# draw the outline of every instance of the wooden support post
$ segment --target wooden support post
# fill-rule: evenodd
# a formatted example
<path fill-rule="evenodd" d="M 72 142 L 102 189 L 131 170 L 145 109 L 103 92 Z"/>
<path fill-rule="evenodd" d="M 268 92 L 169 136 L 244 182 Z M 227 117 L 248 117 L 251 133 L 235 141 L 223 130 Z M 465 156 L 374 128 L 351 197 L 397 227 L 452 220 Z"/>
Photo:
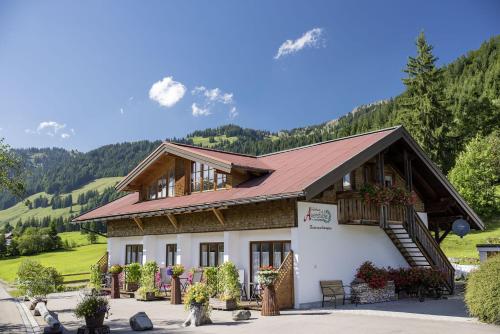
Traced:
<path fill-rule="evenodd" d="M 175 215 L 169 213 L 168 215 L 167 213 L 167 216 L 169 220 L 176 230 L 178 229 L 178 223 L 176 218 Z"/>
<path fill-rule="evenodd" d="M 222 212 L 220 212 L 220 210 L 216 208 L 213 208 L 212 210 L 217 219 L 221 225 L 225 225 L 225 222 Z"/>
<path fill-rule="evenodd" d="M 406 188 L 409 192 L 413 190 L 413 185 L 412 178 L 413 180 L 412 171 L 412 167 L 411 160 L 406 149 L 403 151 L 404 173 Z M 411 239 L 415 241 L 414 233 L 413 229 L 414 223 L 414 208 L 412 204 L 408 204 L 410 205 L 406 205 L 406 219 L 407 231 Z"/>
<path fill-rule="evenodd" d="M 439 238 L 437 241 L 439 245 L 451 231 L 452 230 L 451 225 L 450 225 Z"/>
<path fill-rule="evenodd" d="M 142 220 L 138 217 L 134 217 L 133 219 L 141 231 L 144 232 L 144 226 Z"/>
<path fill-rule="evenodd" d="M 380 183 L 381 187 L 385 187 L 384 158 L 384 154 L 385 153 L 381 152 L 377 155 L 377 162 L 378 182 Z M 380 208 L 380 227 L 384 229 L 388 228 L 387 219 L 387 206 L 385 205 L 381 205 Z"/>

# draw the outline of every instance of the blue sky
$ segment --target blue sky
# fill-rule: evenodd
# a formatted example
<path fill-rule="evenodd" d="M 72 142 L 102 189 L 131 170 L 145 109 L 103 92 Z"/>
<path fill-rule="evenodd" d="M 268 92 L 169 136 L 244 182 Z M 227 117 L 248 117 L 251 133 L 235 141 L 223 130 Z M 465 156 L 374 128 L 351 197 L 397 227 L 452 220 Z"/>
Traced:
<path fill-rule="evenodd" d="M 106 144 L 144 139 L 160 139 L 183 136 L 194 130 L 230 123 L 259 129 L 278 130 L 320 123 L 343 115 L 359 105 L 395 96 L 404 90 L 401 80 L 408 55 L 415 55 L 414 41 L 419 31 L 424 30 L 442 64 L 450 62 L 500 32 L 500 1 L 418 1 L 347 1 L 146 1 L 16 1 L 2 0 L 0 4 L 0 134 L 12 147 L 55 146 L 85 151 Z"/>

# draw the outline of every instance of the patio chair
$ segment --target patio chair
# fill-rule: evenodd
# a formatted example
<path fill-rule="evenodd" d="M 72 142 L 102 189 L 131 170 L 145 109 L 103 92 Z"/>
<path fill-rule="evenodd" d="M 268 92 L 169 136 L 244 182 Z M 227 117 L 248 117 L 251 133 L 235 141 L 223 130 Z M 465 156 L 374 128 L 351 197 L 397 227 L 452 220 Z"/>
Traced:
<path fill-rule="evenodd" d="M 171 276 L 167 274 L 167 268 L 160 268 L 160 284 L 159 289 L 160 291 L 164 291 L 166 294 L 171 291 Z"/>
<path fill-rule="evenodd" d="M 203 276 L 203 271 L 199 270 L 197 270 L 193 272 L 191 284 L 200 283 L 202 282 Z"/>
<path fill-rule="evenodd" d="M 239 269 L 238 272 L 238 279 L 240 287 L 240 300 L 248 300 L 248 297 L 245 284 L 245 278 L 244 271 L 243 269 Z"/>
<path fill-rule="evenodd" d="M 346 287 L 350 288 L 350 285 L 343 285 L 343 282 L 340 280 L 329 280 L 325 281 L 320 281 L 320 285 L 322 293 L 322 307 L 324 307 L 325 302 L 333 302 L 336 309 L 337 304 L 337 300 L 342 300 L 342 303 L 344 306 L 347 295 L 344 289 Z"/>

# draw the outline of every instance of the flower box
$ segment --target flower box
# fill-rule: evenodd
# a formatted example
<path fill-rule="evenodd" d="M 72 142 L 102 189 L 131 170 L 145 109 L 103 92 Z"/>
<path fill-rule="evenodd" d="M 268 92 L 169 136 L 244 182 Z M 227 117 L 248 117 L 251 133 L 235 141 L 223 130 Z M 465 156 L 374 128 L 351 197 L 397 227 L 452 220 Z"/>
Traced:
<path fill-rule="evenodd" d="M 231 311 L 236 309 L 237 308 L 237 304 L 236 300 L 233 299 L 224 301 L 217 298 L 210 298 L 209 301 L 209 305 L 214 309 Z"/>
<path fill-rule="evenodd" d="M 377 289 L 371 288 L 368 283 L 353 283 L 351 287 L 351 293 L 353 302 L 360 304 L 367 304 L 384 302 L 397 300 L 397 294 L 396 296 L 394 281 L 388 281 L 385 287 Z"/>

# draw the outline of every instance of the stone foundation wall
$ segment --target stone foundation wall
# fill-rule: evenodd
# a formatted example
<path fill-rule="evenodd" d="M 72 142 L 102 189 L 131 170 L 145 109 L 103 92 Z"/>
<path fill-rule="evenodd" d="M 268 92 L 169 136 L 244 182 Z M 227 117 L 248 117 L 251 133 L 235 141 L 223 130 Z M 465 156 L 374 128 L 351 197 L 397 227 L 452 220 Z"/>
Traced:
<path fill-rule="evenodd" d="M 294 200 L 277 200 L 262 203 L 242 205 L 230 207 L 221 211 L 224 217 L 225 224 L 223 225 L 219 222 L 213 212 L 209 211 L 181 214 L 175 216 L 178 224 L 178 230 L 174 227 L 166 216 L 143 218 L 144 232 L 141 231 L 132 219 L 119 220 L 107 222 L 108 237 L 121 237 L 151 235 L 207 232 L 246 230 L 295 227 L 295 211 L 296 205 Z"/>
<path fill-rule="evenodd" d="M 393 281 L 388 281 L 385 288 L 380 289 L 376 289 L 370 288 L 367 283 L 359 283 L 352 286 L 352 292 L 351 290 L 353 300 L 357 301 L 358 304 L 367 304 L 383 302 L 392 301 L 397 300 L 397 296 L 395 292 L 395 286 Z"/>

